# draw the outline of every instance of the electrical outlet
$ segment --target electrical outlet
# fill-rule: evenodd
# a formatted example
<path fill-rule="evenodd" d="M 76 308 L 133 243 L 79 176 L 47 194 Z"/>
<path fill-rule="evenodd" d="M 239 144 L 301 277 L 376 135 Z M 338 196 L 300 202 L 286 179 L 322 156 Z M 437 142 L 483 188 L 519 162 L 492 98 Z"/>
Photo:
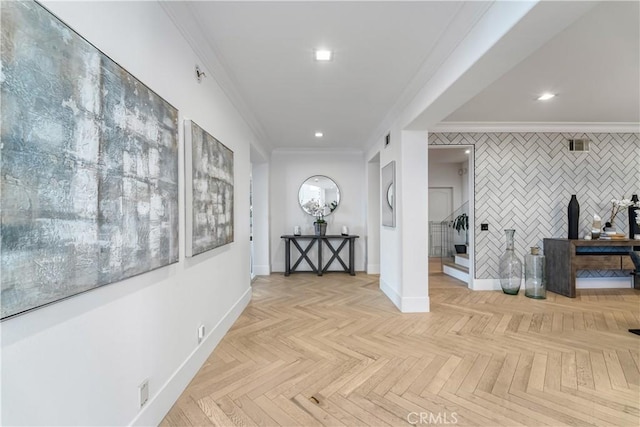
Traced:
<path fill-rule="evenodd" d="M 206 332 L 205 327 L 204 325 L 200 325 L 198 328 L 198 344 L 200 344 L 204 338 Z"/>
<path fill-rule="evenodd" d="M 147 402 L 149 397 L 149 387 L 148 380 L 146 380 L 141 384 L 139 386 L 139 405 L 141 409 Z"/>
<path fill-rule="evenodd" d="M 489 224 L 483 223 L 481 225 L 481 231 L 488 231 L 489 229 Z"/>

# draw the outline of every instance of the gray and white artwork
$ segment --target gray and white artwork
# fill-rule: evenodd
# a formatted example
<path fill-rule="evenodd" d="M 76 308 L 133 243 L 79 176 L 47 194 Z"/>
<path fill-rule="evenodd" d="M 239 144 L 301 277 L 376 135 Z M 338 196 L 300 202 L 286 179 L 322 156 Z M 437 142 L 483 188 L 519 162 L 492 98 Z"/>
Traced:
<path fill-rule="evenodd" d="M 186 232 L 186 256 L 193 256 L 234 241 L 234 161 L 233 152 L 219 141 L 190 120 L 185 120 L 186 191 L 187 195 Z"/>
<path fill-rule="evenodd" d="M 395 227 L 395 161 L 392 161 L 384 166 L 381 171 L 381 218 L 383 226 Z"/>
<path fill-rule="evenodd" d="M 1 6 L 1 117 L 0 246 L 1 315 L 4 319 L 91 289 L 149 271 L 178 261 L 178 131 L 177 110 L 39 5 L 31 1 L 2 1 Z"/>

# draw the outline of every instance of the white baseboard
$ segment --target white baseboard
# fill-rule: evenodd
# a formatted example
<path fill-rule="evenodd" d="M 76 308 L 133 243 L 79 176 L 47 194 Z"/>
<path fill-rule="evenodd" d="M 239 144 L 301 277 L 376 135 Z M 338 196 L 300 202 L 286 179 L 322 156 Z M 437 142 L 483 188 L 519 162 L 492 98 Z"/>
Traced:
<path fill-rule="evenodd" d="M 472 285 L 470 289 L 477 291 L 489 291 L 502 290 L 499 279 L 474 279 Z"/>
<path fill-rule="evenodd" d="M 400 294 L 381 279 L 380 282 L 380 288 L 382 291 L 402 313 L 430 312 L 430 301 L 429 297 L 402 297 Z"/>
<path fill-rule="evenodd" d="M 429 297 L 403 297 L 401 300 L 401 313 L 421 313 L 430 311 L 430 301 Z"/>
<path fill-rule="evenodd" d="M 271 274 L 271 270 L 269 265 L 254 265 L 253 268 L 254 275 L 259 276 L 266 276 Z"/>
<path fill-rule="evenodd" d="M 469 282 L 469 274 L 462 271 L 445 265 L 444 267 L 443 265 L 443 273 L 450 276 L 462 281 L 468 284 Z"/>
<path fill-rule="evenodd" d="M 401 310 L 401 296 L 383 280 L 381 278 L 380 281 L 380 288 L 384 294 L 388 297 L 399 310 Z"/>
<path fill-rule="evenodd" d="M 633 281 L 631 276 L 627 277 L 604 277 L 582 278 L 576 278 L 576 289 L 606 289 L 629 288 L 633 288 Z"/>
<path fill-rule="evenodd" d="M 378 264 L 367 264 L 366 273 L 369 274 L 380 274 L 380 265 Z"/>
<path fill-rule="evenodd" d="M 246 291 L 209 333 L 198 347 L 194 350 L 160 389 L 156 395 L 152 397 L 141 412 L 131 421 L 130 426 L 157 426 L 166 415 L 209 356 L 250 302 L 252 290 L 250 286 Z"/>
<path fill-rule="evenodd" d="M 631 276 L 629 277 L 606 277 L 584 278 L 576 278 L 576 289 L 608 289 L 629 288 L 633 288 L 633 281 Z M 499 279 L 474 279 L 473 284 L 471 289 L 475 291 L 482 291 L 501 290 L 500 282 Z M 524 280 L 521 288 L 522 290 L 524 287 Z"/>

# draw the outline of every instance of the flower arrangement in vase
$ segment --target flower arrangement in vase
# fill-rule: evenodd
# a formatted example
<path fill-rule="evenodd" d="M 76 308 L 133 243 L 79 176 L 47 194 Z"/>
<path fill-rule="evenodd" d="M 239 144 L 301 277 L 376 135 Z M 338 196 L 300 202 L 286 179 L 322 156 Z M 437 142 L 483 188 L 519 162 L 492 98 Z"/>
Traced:
<path fill-rule="evenodd" d="M 605 223 L 605 231 L 615 231 L 615 227 L 614 223 L 617 215 L 620 211 L 630 207 L 640 207 L 640 202 L 635 202 L 630 199 L 625 199 L 623 195 L 623 199 L 611 199 L 611 213 L 609 221 Z"/>
<path fill-rule="evenodd" d="M 324 213 L 320 211 L 317 211 L 315 218 L 316 218 L 313 224 L 314 224 L 314 230 L 316 235 L 324 236 L 326 233 L 327 223 L 324 217 Z"/>

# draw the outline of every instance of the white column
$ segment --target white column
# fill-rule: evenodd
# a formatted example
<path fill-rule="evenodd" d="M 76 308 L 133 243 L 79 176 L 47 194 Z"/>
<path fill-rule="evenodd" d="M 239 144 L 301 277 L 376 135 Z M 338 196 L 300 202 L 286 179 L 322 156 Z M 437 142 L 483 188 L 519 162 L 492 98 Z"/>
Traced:
<path fill-rule="evenodd" d="M 398 171 L 398 209 L 401 238 L 401 298 L 400 311 L 405 312 L 428 312 L 430 308 L 428 289 L 428 178 L 428 144 L 426 131 L 401 131 L 400 159 Z"/>

